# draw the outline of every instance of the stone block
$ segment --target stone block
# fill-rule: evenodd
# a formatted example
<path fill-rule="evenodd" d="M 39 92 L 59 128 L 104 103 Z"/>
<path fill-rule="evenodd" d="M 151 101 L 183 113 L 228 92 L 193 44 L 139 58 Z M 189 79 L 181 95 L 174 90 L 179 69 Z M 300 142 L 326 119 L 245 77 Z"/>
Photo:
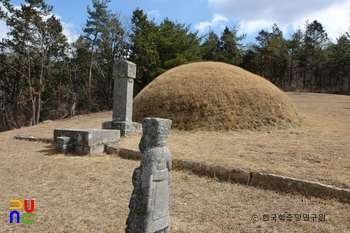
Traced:
<path fill-rule="evenodd" d="M 71 139 L 72 138 L 63 136 L 61 137 L 57 137 L 56 142 L 57 140 L 56 144 L 57 148 L 58 151 L 63 152 L 72 151 L 73 149 L 73 145 L 71 141 Z"/>
<path fill-rule="evenodd" d="M 257 172 L 252 172 L 250 185 L 261 186 L 275 190 L 288 191 L 292 190 L 298 192 L 299 192 L 307 196 L 324 197 L 332 198 L 336 198 L 343 201 L 350 201 L 350 190 L 338 188 L 332 186 L 310 181 L 296 179 L 294 178 L 282 176 L 274 174 L 265 174 Z"/>
<path fill-rule="evenodd" d="M 130 78 L 120 78 L 114 80 L 113 108 L 113 112 L 112 119 L 115 121 L 132 121 L 133 99 L 134 80 Z"/>
<path fill-rule="evenodd" d="M 243 170 L 238 169 L 234 169 L 230 171 L 230 175 L 228 180 L 231 180 L 240 183 L 249 184 L 250 180 L 250 172 Z"/>
<path fill-rule="evenodd" d="M 61 151 L 71 150 L 76 153 L 81 154 L 88 154 L 99 153 L 104 151 L 104 143 L 115 142 L 119 140 L 120 136 L 120 130 L 92 129 L 54 129 L 54 141 L 58 150 Z"/>
<path fill-rule="evenodd" d="M 72 144 L 77 145 L 89 146 L 98 144 L 99 143 L 114 142 L 119 140 L 120 136 L 120 132 L 117 130 L 95 129 L 55 129 L 54 132 L 54 142 L 57 143 L 57 137 L 63 137 L 61 136 L 69 137 L 71 138 Z"/>
<path fill-rule="evenodd" d="M 113 77 L 118 78 L 131 78 L 135 79 L 136 77 L 136 64 L 129 61 L 123 60 L 117 60 L 114 65 L 113 76 Z"/>
<path fill-rule="evenodd" d="M 92 154 L 99 153 L 103 153 L 105 149 L 105 145 L 103 144 L 98 144 L 89 146 L 75 145 L 74 147 L 75 153 L 82 155 Z"/>
<path fill-rule="evenodd" d="M 112 121 L 102 122 L 102 129 L 119 130 L 120 130 L 120 136 L 126 136 L 124 135 L 134 134 L 141 131 L 142 130 L 142 126 L 140 123 L 134 122 L 125 122 L 127 121 L 120 122 Z"/>
<path fill-rule="evenodd" d="M 57 137 L 57 143 L 63 144 L 67 144 L 70 143 L 71 145 L 71 138 L 70 137 L 60 136 L 62 137 Z"/>

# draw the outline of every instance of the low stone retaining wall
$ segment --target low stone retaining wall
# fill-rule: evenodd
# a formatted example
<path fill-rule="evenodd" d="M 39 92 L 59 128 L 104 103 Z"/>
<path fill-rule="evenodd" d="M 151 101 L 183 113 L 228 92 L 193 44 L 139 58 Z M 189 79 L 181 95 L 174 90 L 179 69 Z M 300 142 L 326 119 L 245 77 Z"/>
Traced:
<path fill-rule="evenodd" d="M 251 172 L 238 169 L 230 169 L 220 166 L 215 166 L 175 159 L 173 159 L 173 168 L 179 170 L 186 170 L 198 175 L 212 177 L 217 179 L 220 181 L 225 181 L 244 184 L 259 187 L 286 192 L 295 192 L 300 193 L 306 196 L 310 196 L 326 198 L 335 198 L 346 203 L 350 201 L 350 190 L 336 187 L 306 180 L 301 180 L 289 177 L 272 174 L 268 174 L 256 172 Z M 106 145 L 106 152 L 110 154 L 117 153 L 120 157 L 125 159 L 140 160 L 143 154 L 137 150 L 119 148 Z"/>
<path fill-rule="evenodd" d="M 119 156 L 120 157 L 124 159 L 135 160 L 141 160 L 142 156 L 142 154 L 140 151 L 131 149 L 127 149 L 115 147 L 107 145 L 106 147 L 106 151 L 104 151 L 108 154 L 118 154 Z"/>
<path fill-rule="evenodd" d="M 335 198 L 344 202 L 350 202 L 350 190 L 339 188 L 333 186 L 305 180 L 301 180 L 289 177 L 274 174 L 270 174 L 255 172 L 251 172 L 238 169 L 230 169 L 220 166 L 215 166 L 175 159 L 173 159 L 173 168 L 179 170 L 186 170 L 198 175 L 212 177 L 220 181 L 226 181 L 236 183 L 240 183 L 248 185 L 286 192 L 297 192 L 307 196 L 312 196 L 326 198 Z M 118 156 L 124 159 L 137 160 L 141 160 L 142 154 L 139 150 L 127 149 L 106 145 L 105 150 L 106 154 L 118 154 Z M 48 143 L 53 143 L 53 139 L 43 138 L 39 138 L 31 136 L 16 136 L 13 138 L 20 140 L 38 141 Z"/>
<path fill-rule="evenodd" d="M 53 139 L 51 138 L 52 139 L 48 138 L 40 138 L 32 136 L 16 136 L 13 138 L 19 140 L 34 141 L 48 143 L 53 143 Z"/>

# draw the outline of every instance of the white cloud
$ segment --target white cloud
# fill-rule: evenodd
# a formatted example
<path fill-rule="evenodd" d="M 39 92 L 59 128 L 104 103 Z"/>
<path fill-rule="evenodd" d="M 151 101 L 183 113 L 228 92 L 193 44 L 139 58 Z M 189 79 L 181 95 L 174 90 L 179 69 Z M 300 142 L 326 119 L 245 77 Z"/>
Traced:
<path fill-rule="evenodd" d="M 66 23 L 61 21 L 63 28 L 63 34 L 66 36 L 69 43 L 72 43 L 76 41 L 82 33 L 81 30 L 77 29 L 75 25 L 71 23 Z"/>
<path fill-rule="evenodd" d="M 7 35 L 6 34 L 8 31 L 8 29 L 5 21 L 4 20 L 0 20 L 0 41 L 3 37 L 4 39 Z M 2 3 L 0 3 L 0 9 L 3 11 L 7 12 L 7 11 L 4 7 Z"/>
<path fill-rule="evenodd" d="M 151 17 L 156 18 L 160 16 L 160 14 L 158 10 L 154 10 L 147 12 L 147 15 L 150 19 Z"/>
<path fill-rule="evenodd" d="M 76 29 L 75 25 L 71 23 L 67 22 L 64 22 L 59 15 L 55 14 L 54 14 L 56 18 L 60 20 L 63 28 L 63 29 L 64 36 L 65 34 L 67 38 L 69 43 L 76 41 L 81 33 L 80 30 Z M 0 20 L 0 40 L 7 37 L 7 32 L 8 34 L 9 30 L 4 20 Z M 52 13 L 51 15 L 44 17 L 44 21 L 45 20 L 52 16 Z M 5 10 L 1 2 L 0 5 L 0 6 L 2 10 Z M 20 9 L 20 6 L 14 6 L 16 9 Z"/>
<path fill-rule="evenodd" d="M 0 20 L 0 41 L 1 39 L 6 37 L 6 34 L 8 31 L 6 24 L 4 21 Z"/>
<path fill-rule="evenodd" d="M 258 31 L 259 31 L 264 28 L 272 28 L 274 22 L 261 19 L 259 20 L 242 20 L 240 23 L 240 27 L 241 31 L 245 31 L 243 32 L 249 34 L 253 34 Z"/>
<path fill-rule="evenodd" d="M 63 29 L 63 33 L 67 38 L 69 43 L 75 42 L 79 37 L 81 35 L 81 31 L 77 29 L 75 25 L 72 23 L 66 22 L 62 20 L 60 15 L 56 14 L 54 14 L 55 17 L 60 20 Z M 51 17 L 51 16 L 52 15 L 48 16 Z"/>
<path fill-rule="evenodd" d="M 215 27 L 219 26 L 221 27 L 225 27 L 225 24 L 223 24 L 228 22 L 228 18 L 225 16 L 221 14 L 214 14 L 212 19 L 210 22 L 206 21 L 204 22 L 200 22 L 200 23 L 195 25 L 195 29 L 201 31 L 199 32 L 204 32 L 209 29 Z"/>
<path fill-rule="evenodd" d="M 275 22 L 282 30 L 290 27 L 294 28 L 303 27 L 306 20 L 317 20 L 325 27 L 326 31 L 333 40 L 340 35 L 338 34 L 348 31 L 350 24 L 350 0 L 295 0 L 291 1 L 271 0 L 262 1 L 262 0 L 208 0 L 208 4 L 213 10 L 229 17 L 236 21 L 239 21 L 241 31 L 249 34 L 255 33 L 259 30 L 264 29 L 270 29 Z"/>
<path fill-rule="evenodd" d="M 308 20 L 311 22 L 314 20 L 316 20 L 322 24 L 329 37 L 335 42 L 335 39 L 338 38 L 346 32 L 350 30 L 350 0 L 341 4 L 332 6 L 316 12 L 312 12 L 306 15 L 295 20 L 292 24 L 294 28 L 297 28 L 299 25 L 302 29 L 305 24 L 306 20 Z"/>

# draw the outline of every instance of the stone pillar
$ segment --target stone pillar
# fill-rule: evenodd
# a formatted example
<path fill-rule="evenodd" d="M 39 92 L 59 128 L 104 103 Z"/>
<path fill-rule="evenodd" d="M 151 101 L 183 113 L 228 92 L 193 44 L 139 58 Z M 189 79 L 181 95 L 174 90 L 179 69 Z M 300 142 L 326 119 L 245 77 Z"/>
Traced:
<path fill-rule="evenodd" d="M 115 65 L 116 69 L 115 69 L 113 74 L 114 78 L 114 86 L 113 109 L 113 121 L 121 121 L 132 122 L 133 95 L 134 81 L 136 77 L 136 65 L 131 62 L 123 60 L 118 60 Z"/>
<path fill-rule="evenodd" d="M 113 110 L 112 121 L 104 122 L 102 124 L 102 129 L 116 129 L 121 131 L 121 136 L 125 136 L 125 134 L 131 134 L 137 132 L 141 130 L 141 124 L 132 122 L 133 96 L 134 80 L 136 77 L 136 66 L 134 63 L 124 60 L 117 60 L 114 66 L 114 70 L 113 74 L 114 78 L 114 87 L 113 106 Z"/>
<path fill-rule="evenodd" d="M 140 151 L 143 153 L 140 166 L 134 170 L 132 181 L 134 189 L 130 199 L 129 207 L 130 211 L 126 223 L 127 226 L 125 232 L 128 233 L 170 233 L 170 215 L 169 211 L 170 197 L 170 172 L 172 165 L 172 158 L 169 150 L 166 145 L 167 138 L 172 124 L 171 120 L 158 118 L 145 118 L 142 123 L 143 133 L 139 146 Z"/>

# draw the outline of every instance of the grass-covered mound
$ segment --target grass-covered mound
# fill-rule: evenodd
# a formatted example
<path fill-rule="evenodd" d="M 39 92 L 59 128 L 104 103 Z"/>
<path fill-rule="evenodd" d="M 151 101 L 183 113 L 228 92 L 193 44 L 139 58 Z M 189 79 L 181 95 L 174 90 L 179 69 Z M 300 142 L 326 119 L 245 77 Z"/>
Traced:
<path fill-rule="evenodd" d="M 184 65 L 171 69 L 158 77 L 142 90 L 134 99 L 133 120 L 141 122 L 144 117 L 158 117 L 171 119 L 174 122 L 172 127 L 185 130 L 219 130 L 242 129 L 260 129 L 266 127 L 283 127 L 290 124 L 294 124 L 299 122 L 299 118 L 294 106 L 286 95 L 281 90 L 265 79 L 235 66 L 223 63 L 213 62 L 199 62 Z"/>

